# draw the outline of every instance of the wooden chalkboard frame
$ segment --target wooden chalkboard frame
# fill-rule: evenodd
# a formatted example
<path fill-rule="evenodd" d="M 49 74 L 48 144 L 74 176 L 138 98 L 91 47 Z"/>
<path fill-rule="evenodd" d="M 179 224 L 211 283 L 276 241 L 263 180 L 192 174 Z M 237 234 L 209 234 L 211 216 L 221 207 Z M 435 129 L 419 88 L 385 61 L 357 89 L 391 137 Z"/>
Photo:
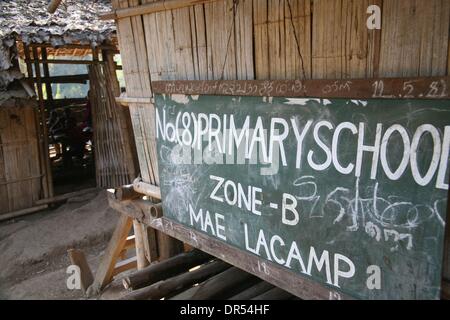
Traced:
<path fill-rule="evenodd" d="M 362 79 L 316 80 L 201 80 L 152 81 L 152 89 L 154 93 L 161 94 L 213 95 L 234 96 L 256 96 L 279 97 L 300 97 L 333 98 L 376 99 L 450 99 L 450 77 L 413 77 L 409 78 L 384 78 Z"/>
<path fill-rule="evenodd" d="M 239 268 L 289 292 L 305 300 L 319 299 L 326 300 L 354 300 L 354 298 L 344 293 L 337 291 L 318 282 L 299 276 L 295 273 L 264 259 L 259 258 L 247 252 L 238 249 L 224 242 L 164 217 L 158 218 L 154 218 L 149 214 L 152 203 L 148 201 L 140 200 L 119 201 L 112 196 L 108 195 L 109 206 L 127 216 L 183 242 L 188 244 Z"/>
<path fill-rule="evenodd" d="M 375 99 L 386 99 L 443 100 L 450 99 L 450 76 L 440 77 L 412 77 L 390 78 L 354 79 L 285 80 L 188 80 L 152 81 L 152 94 L 218 95 L 223 96 L 240 96 L 302 98 L 310 97 L 319 98 Z M 327 286 L 309 279 L 300 277 L 296 274 L 251 254 L 233 247 L 214 238 L 166 218 L 162 217 L 158 219 L 145 220 L 146 224 L 179 240 L 187 243 L 259 277 L 303 299 L 316 299 L 345 300 L 354 298 Z M 450 238 L 449 225 L 446 225 L 444 241 L 444 260 Z M 441 290 L 443 297 L 448 295 L 448 284 L 443 277 Z M 123 204 L 115 203 L 116 209 L 130 215 L 130 207 L 125 209 Z M 450 211 L 447 209 L 447 216 L 450 217 Z M 446 267 L 445 260 L 443 266 L 443 272 Z"/>

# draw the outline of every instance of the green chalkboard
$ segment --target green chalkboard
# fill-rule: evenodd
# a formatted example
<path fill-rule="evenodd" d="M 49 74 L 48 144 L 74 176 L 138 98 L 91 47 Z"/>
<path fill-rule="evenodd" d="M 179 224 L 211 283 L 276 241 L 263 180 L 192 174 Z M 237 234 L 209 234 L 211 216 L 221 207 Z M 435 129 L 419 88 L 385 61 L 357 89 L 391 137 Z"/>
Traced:
<path fill-rule="evenodd" d="M 364 299 L 439 299 L 444 236 L 447 207 L 450 130 L 450 100 L 366 100 L 253 97 L 157 94 L 155 98 L 159 169 L 164 215 L 168 218 L 200 231 L 260 258 L 271 261 L 304 277 L 354 297 Z"/>

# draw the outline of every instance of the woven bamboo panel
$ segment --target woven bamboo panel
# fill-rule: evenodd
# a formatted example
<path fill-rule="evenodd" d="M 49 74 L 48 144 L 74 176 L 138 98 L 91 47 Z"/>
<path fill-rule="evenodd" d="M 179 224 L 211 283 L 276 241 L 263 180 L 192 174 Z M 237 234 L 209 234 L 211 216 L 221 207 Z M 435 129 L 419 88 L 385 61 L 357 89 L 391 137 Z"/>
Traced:
<path fill-rule="evenodd" d="M 35 109 L 31 107 L 19 107 L 17 108 L 0 108 L 0 214 L 32 207 L 35 201 L 40 199 L 41 195 L 41 182 L 42 174 L 40 170 L 39 159 L 37 133 L 35 118 Z"/>

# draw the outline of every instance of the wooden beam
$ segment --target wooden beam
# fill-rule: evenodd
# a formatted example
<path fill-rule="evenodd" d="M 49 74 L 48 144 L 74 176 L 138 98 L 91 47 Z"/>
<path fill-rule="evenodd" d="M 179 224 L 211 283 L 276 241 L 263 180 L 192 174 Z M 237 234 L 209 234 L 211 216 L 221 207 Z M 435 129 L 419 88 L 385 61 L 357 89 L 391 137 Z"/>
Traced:
<path fill-rule="evenodd" d="M 41 77 L 41 81 L 45 83 L 79 83 L 86 84 L 89 79 L 89 75 L 87 74 L 80 74 L 78 75 L 57 76 L 43 77 Z M 30 81 L 36 82 L 38 80 L 35 78 L 26 78 Z"/>
<path fill-rule="evenodd" d="M 50 3 L 47 8 L 47 11 L 52 14 L 56 11 L 61 2 L 61 0 L 51 0 Z"/>
<path fill-rule="evenodd" d="M 344 98 L 367 99 L 375 98 L 380 99 L 450 99 L 450 76 L 443 77 L 424 77 L 357 79 L 327 80 L 323 79 L 317 80 L 224 80 L 195 81 L 187 80 L 165 81 L 156 81 L 152 82 L 153 93 L 164 94 L 210 95 L 241 96 L 286 97 Z"/>
<path fill-rule="evenodd" d="M 164 11 L 182 8 L 195 5 L 213 2 L 218 0 L 164 0 L 160 1 L 157 1 L 133 7 L 113 10 L 113 11 L 100 14 L 99 19 L 104 20 L 119 19 L 132 16 L 148 14 Z"/>
<path fill-rule="evenodd" d="M 66 99 L 56 99 L 52 101 L 45 101 L 45 106 L 48 107 L 55 108 L 64 107 L 70 105 L 82 104 L 86 104 L 88 100 L 87 98 L 68 98 Z"/>
<path fill-rule="evenodd" d="M 49 138 L 47 124 L 47 113 L 45 107 L 42 87 L 43 83 L 41 79 L 40 67 L 38 51 L 38 47 L 33 47 L 32 50 L 33 54 L 34 66 L 34 70 L 37 81 L 36 82 L 37 89 L 38 93 L 39 107 L 39 115 L 40 119 L 41 135 L 43 151 L 43 162 L 45 167 L 45 171 L 44 173 L 47 186 L 47 197 L 53 197 L 54 193 L 53 186 L 53 181 L 50 160 L 49 151 Z"/>
<path fill-rule="evenodd" d="M 116 102 L 124 106 L 129 106 L 130 103 L 143 104 L 153 104 L 153 98 L 151 97 L 133 97 L 121 96 L 115 98 Z"/>
<path fill-rule="evenodd" d="M 97 294 L 109 283 L 110 283 L 114 275 L 116 267 L 116 260 L 122 251 L 125 244 L 133 222 L 128 216 L 121 214 L 111 239 L 101 259 L 100 264 L 96 272 L 93 284 L 88 288 L 87 293 L 88 296 L 92 296 Z"/>

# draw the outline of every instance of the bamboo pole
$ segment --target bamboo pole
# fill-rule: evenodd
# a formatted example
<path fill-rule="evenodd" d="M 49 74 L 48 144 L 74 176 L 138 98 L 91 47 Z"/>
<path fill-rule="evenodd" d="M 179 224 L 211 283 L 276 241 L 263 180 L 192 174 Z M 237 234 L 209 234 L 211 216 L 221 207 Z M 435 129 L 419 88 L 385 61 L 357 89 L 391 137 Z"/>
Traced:
<path fill-rule="evenodd" d="M 43 63 L 43 67 L 44 75 L 41 79 L 42 82 L 45 83 L 47 99 L 50 103 L 53 101 L 53 94 L 51 84 L 48 80 L 44 80 L 44 79 L 48 79 L 50 77 L 49 66 L 48 68 L 48 63 Z M 41 50 L 42 60 L 45 61 L 47 60 L 47 48 L 45 47 L 41 47 Z"/>
<path fill-rule="evenodd" d="M 6 220 L 22 216 L 29 214 L 46 209 L 49 206 L 45 205 L 39 205 L 41 206 L 37 206 L 29 208 L 28 208 L 21 210 L 12 212 L 5 214 L 0 214 L 0 222 Z"/>
<path fill-rule="evenodd" d="M 34 62 L 37 89 L 38 93 L 40 114 L 40 118 L 42 129 L 43 153 L 44 161 L 46 172 L 45 172 L 48 188 L 48 197 L 53 197 L 54 193 L 53 190 L 53 186 L 52 175 L 48 150 L 49 150 L 48 139 L 47 116 L 45 108 L 40 70 L 40 67 L 37 47 L 33 47 L 32 50 L 33 54 Z"/>
<path fill-rule="evenodd" d="M 186 272 L 191 268 L 199 265 L 207 261 L 212 259 L 212 257 L 200 250 L 195 250 L 190 252 L 177 255 L 159 263 L 155 263 L 124 278 L 123 283 L 125 289 L 131 289 L 135 290 L 152 284 L 164 279 Z"/>
<path fill-rule="evenodd" d="M 135 245 L 137 261 L 137 269 L 140 270 L 144 268 L 149 265 L 149 261 L 147 259 L 145 255 L 145 249 L 143 235 L 143 228 L 146 226 L 137 221 L 138 220 L 133 220 L 133 226 L 135 238 Z"/>
<path fill-rule="evenodd" d="M 43 144 L 42 135 L 43 135 L 42 131 L 42 127 L 39 120 L 38 112 L 35 110 L 34 114 L 36 130 L 37 132 L 39 158 L 40 172 L 42 175 L 41 182 L 44 199 L 45 198 L 49 197 L 47 178 L 46 174 L 45 159 L 45 154 Z M 28 45 L 24 45 L 24 49 L 25 57 L 27 62 L 26 62 L 28 77 L 34 77 L 32 64 L 30 62 L 30 48 Z M 40 108 L 40 103 L 39 106 Z"/>
<path fill-rule="evenodd" d="M 156 199 L 161 199 L 161 192 L 159 187 L 155 186 L 145 183 L 139 178 L 138 178 L 134 180 L 133 185 L 135 191 L 137 192 Z"/>
<path fill-rule="evenodd" d="M 121 9 L 117 9 L 107 13 L 102 14 L 98 17 L 102 20 L 120 19 L 122 18 L 153 13 L 170 10 L 207 3 L 213 2 L 218 0 L 162 0 L 141 5 L 133 7 Z"/>
<path fill-rule="evenodd" d="M 89 75 L 87 74 L 80 74 L 76 75 L 58 76 L 41 77 L 41 81 L 45 83 L 77 83 L 86 84 L 89 79 Z M 36 81 L 36 78 L 30 77 L 26 78 L 30 81 Z"/>

